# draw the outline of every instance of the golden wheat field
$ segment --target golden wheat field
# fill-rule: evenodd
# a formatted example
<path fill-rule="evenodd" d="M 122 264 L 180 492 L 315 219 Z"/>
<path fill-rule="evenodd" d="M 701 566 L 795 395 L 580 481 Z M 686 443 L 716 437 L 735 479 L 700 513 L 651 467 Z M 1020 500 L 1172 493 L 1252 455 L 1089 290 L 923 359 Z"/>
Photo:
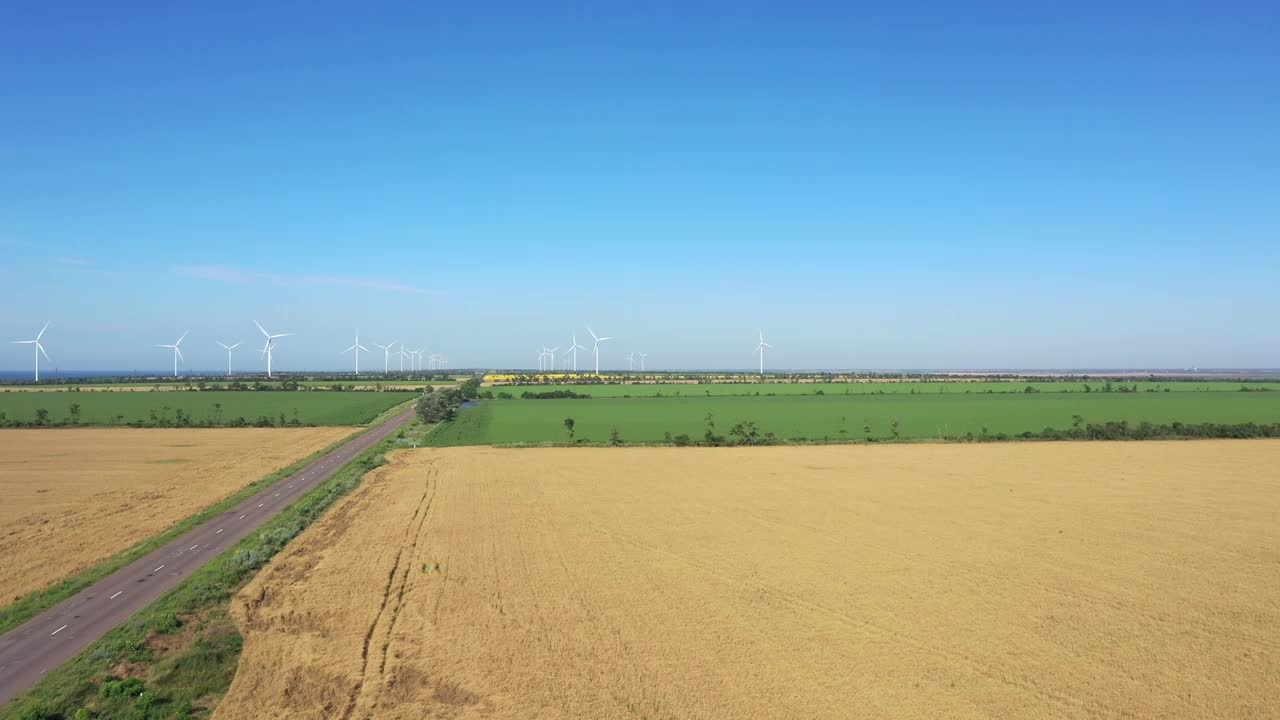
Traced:
<path fill-rule="evenodd" d="M 221 720 L 276 718 L 1275 718 L 1280 694 L 1280 441 L 1208 441 L 1169 443 L 1065 443 L 716 449 L 456 449 L 403 451 L 285 550 L 239 594 L 232 607 L 247 640 L 237 674 L 215 717 Z"/>
<path fill-rule="evenodd" d="M 111 556 L 197 512 L 262 477 L 331 444 L 352 432 L 350 427 L 272 429 L 122 429 L 0 430 L 0 575 L 0 605 L 58 581 Z"/>

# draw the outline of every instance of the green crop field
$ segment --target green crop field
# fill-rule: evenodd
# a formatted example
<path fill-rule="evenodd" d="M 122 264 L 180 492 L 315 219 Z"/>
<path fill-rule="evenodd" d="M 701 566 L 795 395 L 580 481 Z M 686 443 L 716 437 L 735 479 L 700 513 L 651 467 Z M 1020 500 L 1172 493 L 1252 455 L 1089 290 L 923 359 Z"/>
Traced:
<path fill-rule="evenodd" d="M 1086 384 L 1092 393 L 1104 391 L 1108 383 L 1104 382 L 948 381 L 933 382 L 785 383 L 707 383 L 523 385 L 485 387 L 495 393 L 507 392 L 519 397 L 524 391 L 541 392 L 568 390 L 598 398 L 631 397 L 691 397 L 761 395 L 813 395 L 820 391 L 825 395 L 882 394 L 900 393 L 911 394 L 939 394 L 1024 393 L 1028 386 L 1042 393 L 1085 393 Z M 1112 391 L 1118 391 L 1120 387 L 1141 392 L 1238 392 L 1242 386 L 1254 390 L 1280 391 L 1280 382 L 1158 382 L 1141 381 L 1123 383 L 1111 382 Z"/>
<path fill-rule="evenodd" d="M 61 423 L 71 418 L 71 404 L 79 404 L 81 425 L 119 425 L 137 422 L 152 425 L 152 414 L 173 423 L 179 409 L 195 424 L 230 424 L 239 417 L 252 424 L 260 415 L 279 425 L 282 412 L 288 422 L 319 425 L 352 425 L 365 423 L 392 406 L 417 397 L 419 393 L 393 391 L 381 392 L 191 391 L 141 392 L 14 392 L 0 392 L 0 411 L 8 421 L 31 422 L 40 408 L 47 409 L 50 423 Z"/>
<path fill-rule="evenodd" d="M 863 438 L 865 425 L 870 425 L 872 438 L 891 438 L 891 422 L 897 417 L 902 439 L 963 436 L 967 431 L 979 435 L 984 427 L 992 434 L 1071 428 L 1073 415 L 1080 415 L 1085 423 L 1116 421 L 1164 423 L 1280 423 L 1280 393 L 1205 392 L 1135 393 L 941 394 L 905 395 L 787 395 L 752 397 L 599 398 L 576 400 L 491 400 L 460 411 L 457 420 L 431 435 L 431 443 L 438 446 L 527 442 L 568 441 L 563 419 L 573 417 L 576 423 L 576 438 L 599 442 L 606 441 L 614 427 L 625 442 L 661 442 L 666 432 L 701 437 L 705 429 L 705 415 L 713 415 L 720 433 L 725 433 L 735 422 L 755 421 L 761 432 L 773 432 L 781 439 L 837 440 Z"/>

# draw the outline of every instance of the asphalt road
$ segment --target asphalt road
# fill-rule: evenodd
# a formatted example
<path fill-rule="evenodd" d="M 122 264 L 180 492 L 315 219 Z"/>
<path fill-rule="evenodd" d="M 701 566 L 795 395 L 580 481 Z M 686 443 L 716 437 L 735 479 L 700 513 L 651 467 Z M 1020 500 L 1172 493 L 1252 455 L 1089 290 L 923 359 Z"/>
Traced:
<path fill-rule="evenodd" d="M 389 435 L 413 417 L 412 408 L 344 444 L 218 516 L 0 636 L 0 706 L 35 685 L 45 673 L 77 655 L 90 644 L 171 589 L 198 569 L 334 474 L 362 452 Z"/>

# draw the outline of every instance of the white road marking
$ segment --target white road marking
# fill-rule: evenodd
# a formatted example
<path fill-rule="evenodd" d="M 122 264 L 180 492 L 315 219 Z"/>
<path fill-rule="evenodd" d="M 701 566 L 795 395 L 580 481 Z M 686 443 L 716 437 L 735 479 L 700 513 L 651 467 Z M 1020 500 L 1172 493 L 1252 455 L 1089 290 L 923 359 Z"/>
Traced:
<path fill-rule="evenodd" d="M 194 545 L 190 548 L 187 549 L 189 550 L 195 550 L 195 549 L 200 546 L 198 544 Z"/>
<path fill-rule="evenodd" d="M 117 597 L 123 593 L 123 591 L 122 590 L 109 597 L 109 599 L 113 599 Z"/>
<path fill-rule="evenodd" d="M 153 570 L 153 572 L 157 572 L 166 566 L 163 564 Z"/>
<path fill-rule="evenodd" d="M 221 528 L 217 530 L 215 534 L 219 534 L 224 531 Z"/>
<path fill-rule="evenodd" d="M 280 493 L 276 493 L 275 496 L 275 497 L 279 497 L 280 495 Z"/>
<path fill-rule="evenodd" d="M 59 628 L 51 633 L 51 637 L 57 634 L 68 627 L 69 626 L 64 624 L 64 625 Z"/>
<path fill-rule="evenodd" d="M 242 515 L 237 518 L 239 520 L 244 519 L 245 515 Z"/>
<path fill-rule="evenodd" d="M 260 503 L 257 507 L 259 508 L 263 507 L 265 503 Z"/>

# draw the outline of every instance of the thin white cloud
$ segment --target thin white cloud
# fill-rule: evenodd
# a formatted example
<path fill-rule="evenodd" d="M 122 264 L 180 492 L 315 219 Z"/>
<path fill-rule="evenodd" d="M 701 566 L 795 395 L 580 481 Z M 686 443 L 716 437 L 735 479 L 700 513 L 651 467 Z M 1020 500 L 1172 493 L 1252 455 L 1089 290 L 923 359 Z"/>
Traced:
<path fill-rule="evenodd" d="M 219 282 L 238 284 L 248 284 L 267 283 L 283 286 L 335 286 L 391 292 L 425 295 L 444 295 L 442 291 L 412 286 L 396 282 L 370 278 L 317 275 L 300 275 L 262 272 L 212 265 L 176 267 L 177 273 L 190 277 Z"/>

